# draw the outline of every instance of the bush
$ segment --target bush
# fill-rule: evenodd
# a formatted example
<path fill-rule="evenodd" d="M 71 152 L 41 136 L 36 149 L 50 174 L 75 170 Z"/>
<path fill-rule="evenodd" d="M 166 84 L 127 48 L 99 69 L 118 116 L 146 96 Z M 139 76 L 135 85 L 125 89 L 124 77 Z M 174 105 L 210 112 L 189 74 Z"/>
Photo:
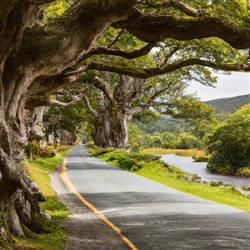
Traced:
<path fill-rule="evenodd" d="M 248 167 L 243 167 L 245 168 L 240 168 L 236 173 L 236 175 L 244 177 L 250 177 L 250 168 Z"/>
<path fill-rule="evenodd" d="M 230 117 L 229 121 L 218 127 L 213 134 L 209 137 L 208 142 L 208 152 L 212 155 L 207 166 L 210 170 L 214 172 L 231 174 L 240 173 L 239 169 L 247 167 L 250 167 L 250 127 L 250 105 L 245 105 L 243 107 Z M 243 173 L 247 173 L 247 171 Z"/>
<path fill-rule="evenodd" d="M 49 146 L 41 147 L 39 142 L 35 140 L 34 140 L 30 142 L 29 141 L 25 148 L 25 153 L 28 157 L 32 159 L 33 158 L 37 158 L 41 157 L 44 158 L 50 158 L 56 155 L 56 152 L 54 147 L 53 146 Z"/>
<path fill-rule="evenodd" d="M 202 156 L 194 156 L 192 157 L 194 161 L 199 162 L 208 162 L 209 158 L 210 157 Z"/>
<path fill-rule="evenodd" d="M 200 148 L 201 144 L 200 140 L 194 136 L 190 135 L 186 135 L 184 134 L 181 138 L 177 146 L 178 149 L 187 149 Z"/>

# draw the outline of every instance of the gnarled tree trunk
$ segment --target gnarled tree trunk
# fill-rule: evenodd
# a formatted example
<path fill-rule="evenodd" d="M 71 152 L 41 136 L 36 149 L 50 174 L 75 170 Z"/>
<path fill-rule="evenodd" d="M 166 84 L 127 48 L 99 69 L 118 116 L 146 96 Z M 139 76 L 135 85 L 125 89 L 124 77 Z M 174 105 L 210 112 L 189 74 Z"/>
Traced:
<path fill-rule="evenodd" d="M 44 21 L 44 14 L 45 4 L 54 0 L 2 0 L 0 4 L 0 208 L 7 228 L 15 235 L 23 235 L 24 231 L 21 226 L 21 222 L 35 232 L 41 232 L 40 226 L 35 223 L 34 214 L 38 213 L 45 218 L 49 217 L 41 210 L 39 202 L 45 201 L 45 197 L 23 168 L 22 163 L 24 159 L 24 147 L 28 139 L 34 121 L 33 112 L 36 107 L 48 105 L 50 96 L 61 87 L 77 79 L 78 75 L 74 77 L 67 76 L 66 72 L 78 67 L 97 40 L 113 22 L 124 19 L 134 3 L 134 0 L 127 1 L 123 0 L 109 1 L 78 1 L 65 16 L 57 19 L 45 28 Z"/>
<path fill-rule="evenodd" d="M 133 100 L 131 97 L 131 85 L 133 85 L 133 81 L 128 81 L 133 78 L 129 78 L 122 76 L 120 82 L 119 87 L 113 93 L 109 92 L 109 99 L 113 101 L 107 101 L 105 96 L 103 92 L 100 92 L 97 101 L 98 103 L 97 114 L 98 112 L 97 121 L 95 124 L 96 133 L 93 136 L 95 144 L 100 147 L 128 148 L 129 148 L 129 143 L 128 130 L 129 122 L 132 117 L 132 109 L 131 104 Z"/>
<path fill-rule="evenodd" d="M 40 207 L 39 202 L 46 200 L 44 196 L 40 191 L 37 185 L 30 178 L 24 169 L 22 165 L 24 158 L 24 147 L 31 129 L 32 121 L 33 123 L 31 112 L 25 109 L 23 101 L 24 96 L 22 90 L 18 91 L 18 87 L 16 83 L 0 81 L 1 88 L 0 125 L 0 167 L 0 205 L 3 216 L 9 230 L 14 234 L 19 236 L 24 234 L 19 222 L 21 221 L 28 227 L 33 229 L 38 232 L 39 230 L 34 221 L 34 213 L 43 213 Z M 13 99 L 16 100 L 17 104 L 13 103 Z M 10 90 L 10 86 L 14 86 L 14 88 Z M 18 202 L 20 206 L 16 206 Z"/>

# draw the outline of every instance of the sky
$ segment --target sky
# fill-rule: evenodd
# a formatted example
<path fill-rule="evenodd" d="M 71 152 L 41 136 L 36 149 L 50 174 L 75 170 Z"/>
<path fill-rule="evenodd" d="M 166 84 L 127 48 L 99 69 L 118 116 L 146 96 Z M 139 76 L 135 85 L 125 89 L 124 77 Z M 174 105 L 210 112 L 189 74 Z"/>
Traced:
<path fill-rule="evenodd" d="M 205 86 L 197 82 L 191 82 L 189 87 L 187 88 L 187 92 L 190 93 L 196 93 L 199 98 L 203 101 L 225 98 L 243 95 L 246 95 L 250 93 L 250 73 L 232 72 L 231 75 L 227 75 L 222 73 L 214 73 L 217 77 L 217 83 L 215 84 L 216 88 Z"/>

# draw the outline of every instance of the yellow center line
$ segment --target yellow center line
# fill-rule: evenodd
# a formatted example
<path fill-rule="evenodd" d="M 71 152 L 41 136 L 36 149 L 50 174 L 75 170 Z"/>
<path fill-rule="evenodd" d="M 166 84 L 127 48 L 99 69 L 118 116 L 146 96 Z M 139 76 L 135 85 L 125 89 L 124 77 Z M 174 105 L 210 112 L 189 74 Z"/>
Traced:
<path fill-rule="evenodd" d="M 110 221 L 94 206 L 81 196 L 80 194 L 75 187 L 70 181 L 66 171 L 66 158 L 65 158 L 62 164 L 62 168 L 60 174 L 61 177 L 64 182 L 70 190 L 73 193 L 88 207 L 96 214 L 110 227 L 127 243 L 132 250 L 138 250 L 138 248 L 126 237 L 122 234 L 121 229 L 120 229 L 117 227 Z"/>

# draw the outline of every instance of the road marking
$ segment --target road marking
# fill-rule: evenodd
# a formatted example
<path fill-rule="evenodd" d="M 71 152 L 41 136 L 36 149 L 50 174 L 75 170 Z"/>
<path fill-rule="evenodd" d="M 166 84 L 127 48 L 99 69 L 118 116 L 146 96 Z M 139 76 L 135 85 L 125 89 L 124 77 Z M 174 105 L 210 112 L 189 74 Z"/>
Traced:
<path fill-rule="evenodd" d="M 138 250 L 138 248 L 126 237 L 122 234 L 121 229 L 120 229 L 117 227 L 110 221 L 94 206 L 81 196 L 80 194 L 75 187 L 70 181 L 66 171 L 66 156 L 62 164 L 62 168 L 60 174 L 61 177 L 64 182 L 70 190 L 73 193 L 88 207 L 96 214 L 110 227 L 125 241 L 132 250 Z"/>

